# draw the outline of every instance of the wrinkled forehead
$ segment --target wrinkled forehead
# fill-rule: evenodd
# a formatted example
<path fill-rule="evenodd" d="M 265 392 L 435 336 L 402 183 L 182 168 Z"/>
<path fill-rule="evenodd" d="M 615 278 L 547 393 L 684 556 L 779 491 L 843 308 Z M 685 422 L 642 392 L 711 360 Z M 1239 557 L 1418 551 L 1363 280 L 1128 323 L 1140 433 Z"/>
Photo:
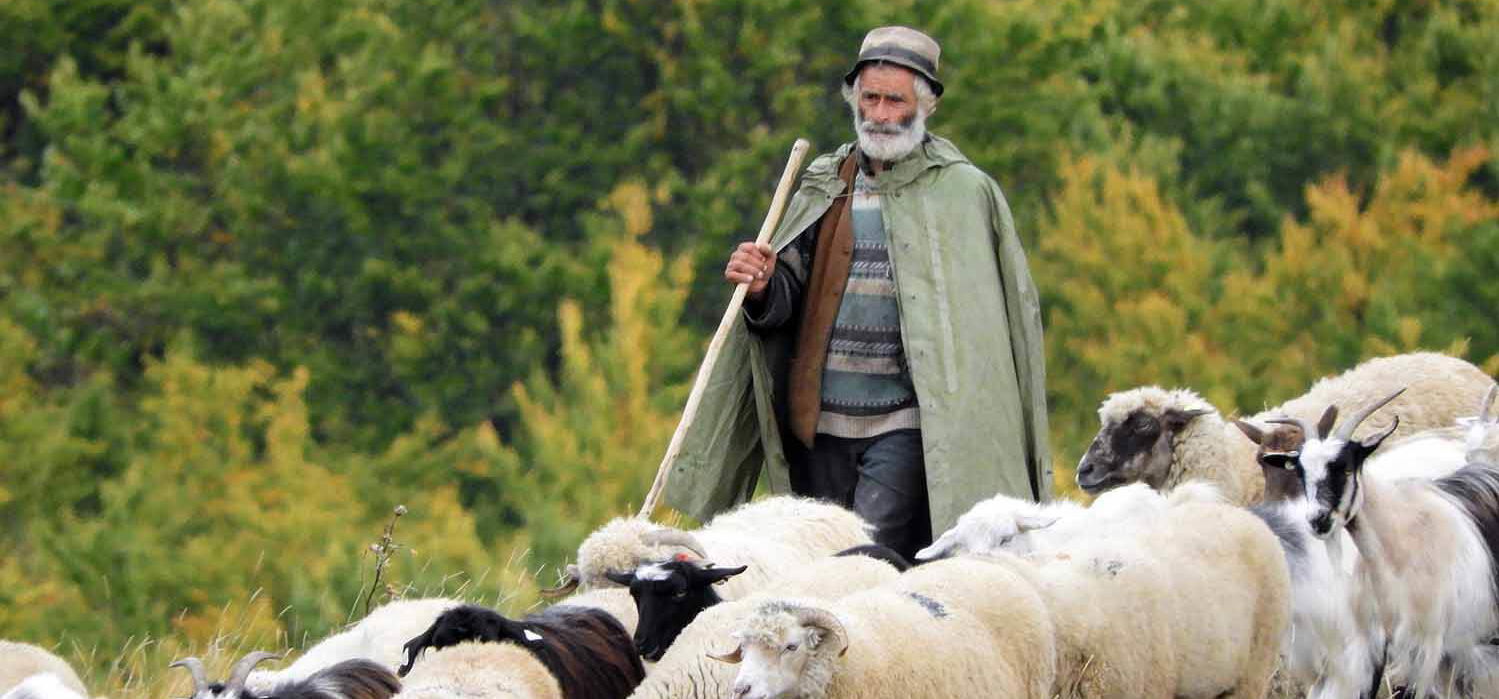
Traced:
<path fill-rule="evenodd" d="M 775 648 L 801 637 L 804 627 L 790 613 L 778 613 L 752 617 L 749 623 L 732 634 L 733 638 L 745 647 L 756 646 Z"/>

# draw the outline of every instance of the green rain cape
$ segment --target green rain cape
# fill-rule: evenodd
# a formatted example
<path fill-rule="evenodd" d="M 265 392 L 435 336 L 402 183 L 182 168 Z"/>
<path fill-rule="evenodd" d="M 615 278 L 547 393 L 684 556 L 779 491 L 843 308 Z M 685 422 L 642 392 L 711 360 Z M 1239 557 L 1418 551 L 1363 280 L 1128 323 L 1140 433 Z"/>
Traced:
<path fill-rule="evenodd" d="M 947 140 L 932 136 L 915 152 L 875 178 L 899 294 L 903 342 L 918 400 L 933 534 L 945 531 L 976 502 L 999 493 L 1029 499 L 1049 499 L 1052 479 L 1045 403 L 1044 356 L 1039 300 L 1006 201 L 997 184 L 969 161 Z M 795 320 L 782 332 L 757 335 L 748 330 L 741 315 L 730 331 L 669 476 L 666 503 L 703 521 L 751 496 L 763 468 L 772 493 L 791 493 L 790 470 L 803 449 L 784 429 L 784 373 L 794 342 Z M 836 169 L 854 145 L 846 144 L 833 153 L 819 156 L 809 167 L 770 243 L 777 252 L 817 223 L 842 188 Z"/>

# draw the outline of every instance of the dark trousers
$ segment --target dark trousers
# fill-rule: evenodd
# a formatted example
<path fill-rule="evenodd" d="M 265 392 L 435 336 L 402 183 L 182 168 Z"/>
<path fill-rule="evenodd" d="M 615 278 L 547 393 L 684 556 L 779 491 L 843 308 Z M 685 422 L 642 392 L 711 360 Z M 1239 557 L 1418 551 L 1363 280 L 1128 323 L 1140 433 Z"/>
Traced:
<path fill-rule="evenodd" d="M 800 493 L 837 503 L 854 511 L 876 528 L 874 540 L 909 558 L 932 541 L 920 430 L 909 429 L 895 431 L 869 438 L 849 439 L 818 434 L 795 486 Z"/>

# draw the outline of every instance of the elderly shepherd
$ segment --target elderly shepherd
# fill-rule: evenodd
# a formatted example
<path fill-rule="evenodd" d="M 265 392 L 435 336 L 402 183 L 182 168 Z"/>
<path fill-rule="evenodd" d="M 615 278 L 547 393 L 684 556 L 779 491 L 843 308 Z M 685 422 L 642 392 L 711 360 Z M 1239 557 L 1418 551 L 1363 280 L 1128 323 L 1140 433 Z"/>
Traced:
<path fill-rule="evenodd" d="M 749 283 L 743 324 L 731 334 L 670 481 L 669 503 L 702 518 L 750 495 L 762 463 L 774 492 L 792 491 L 848 505 L 877 527 L 876 540 L 910 556 L 973 504 L 997 493 L 1039 500 L 1048 498 L 1051 479 L 1047 442 L 1042 334 L 1038 297 L 1004 197 L 996 183 L 966 159 L 952 143 L 925 131 L 945 89 L 937 77 L 940 48 L 932 38 L 908 27 L 885 27 L 870 31 L 844 84 L 844 96 L 852 110 L 857 140 L 813 161 L 769 247 L 744 242 L 732 253 L 724 274 L 729 283 Z"/>

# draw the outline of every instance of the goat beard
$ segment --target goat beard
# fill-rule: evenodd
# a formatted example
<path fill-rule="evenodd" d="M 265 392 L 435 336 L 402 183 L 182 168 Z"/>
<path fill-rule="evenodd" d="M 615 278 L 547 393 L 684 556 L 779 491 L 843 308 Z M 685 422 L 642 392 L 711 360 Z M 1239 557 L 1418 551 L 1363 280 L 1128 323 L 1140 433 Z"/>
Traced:
<path fill-rule="evenodd" d="M 900 160 L 913 151 L 924 139 L 926 134 L 925 122 L 926 116 L 925 110 L 918 108 L 914 114 L 901 122 L 881 124 L 863 118 L 862 110 L 855 106 L 853 110 L 854 124 L 860 150 L 868 157 L 888 162 Z"/>

